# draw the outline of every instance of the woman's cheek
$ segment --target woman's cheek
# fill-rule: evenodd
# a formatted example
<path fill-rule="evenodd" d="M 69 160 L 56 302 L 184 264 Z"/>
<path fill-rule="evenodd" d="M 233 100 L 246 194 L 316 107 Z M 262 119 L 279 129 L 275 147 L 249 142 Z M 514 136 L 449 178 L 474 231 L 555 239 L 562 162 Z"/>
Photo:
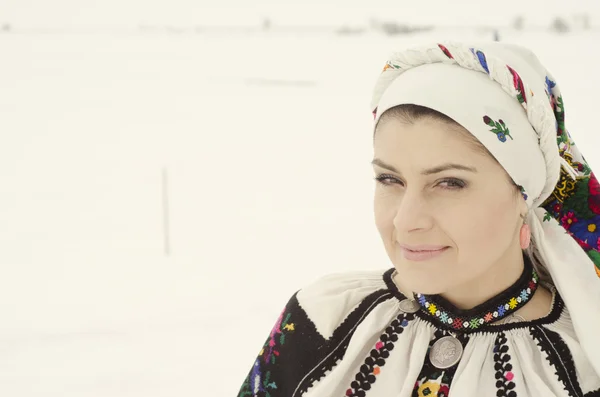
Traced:
<path fill-rule="evenodd" d="M 473 212 L 469 220 L 464 222 L 465 227 L 469 228 L 468 232 L 473 240 L 475 242 L 481 246 L 499 245 L 501 238 L 505 238 L 509 231 L 506 227 L 507 221 L 510 217 L 508 211 L 504 206 L 490 203 L 490 205 L 473 207 L 479 209 Z"/>
<path fill-rule="evenodd" d="M 490 239 L 495 232 L 493 227 L 490 227 L 489 216 L 488 212 L 484 206 L 474 204 L 467 201 L 456 204 L 452 209 L 447 209 L 438 216 L 439 224 L 450 237 L 456 245 L 462 245 L 463 250 L 467 249 L 466 245 L 476 245 L 481 244 L 482 240 Z"/>

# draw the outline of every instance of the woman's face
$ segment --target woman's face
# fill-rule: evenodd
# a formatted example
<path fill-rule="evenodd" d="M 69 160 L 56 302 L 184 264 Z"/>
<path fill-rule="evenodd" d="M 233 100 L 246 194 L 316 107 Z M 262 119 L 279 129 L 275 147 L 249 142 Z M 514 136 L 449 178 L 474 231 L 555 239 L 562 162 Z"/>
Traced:
<path fill-rule="evenodd" d="M 427 294 L 441 294 L 465 283 L 473 282 L 496 265 L 501 265 L 519 245 L 520 214 L 525 212 L 525 201 L 516 199 L 517 192 L 510 183 L 505 170 L 488 155 L 475 152 L 453 125 L 427 118 L 410 123 L 390 117 L 379 124 L 374 141 L 374 169 L 377 179 L 374 200 L 375 221 L 387 253 L 398 272 L 404 286 L 412 291 Z M 405 257 L 401 245 L 415 246 L 424 245 L 448 247 L 436 256 L 422 261 Z M 456 164 L 459 168 L 444 167 Z"/>

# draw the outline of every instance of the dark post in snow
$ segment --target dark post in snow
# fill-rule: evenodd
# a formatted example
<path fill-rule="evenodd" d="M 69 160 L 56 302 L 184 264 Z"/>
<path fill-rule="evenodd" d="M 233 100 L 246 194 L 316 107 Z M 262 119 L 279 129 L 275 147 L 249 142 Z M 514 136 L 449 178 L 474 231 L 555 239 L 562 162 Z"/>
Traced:
<path fill-rule="evenodd" d="M 499 34 L 498 29 L 495 29 L 494 32 L 494 37 L 493 37 L 496 42 L 500 41 L 500 37 Z"/>
<path fill-rule="evenodd" d="M 163 229 L 164 245 L 165 255 L 168 256 L 170 255 L 170 240 L 169 229 L 170 225 L 169 212 L 168 182 L 168 177 L 167 168 L 163 166 L 162 175 L 162 190 L 163 212 Z"/>

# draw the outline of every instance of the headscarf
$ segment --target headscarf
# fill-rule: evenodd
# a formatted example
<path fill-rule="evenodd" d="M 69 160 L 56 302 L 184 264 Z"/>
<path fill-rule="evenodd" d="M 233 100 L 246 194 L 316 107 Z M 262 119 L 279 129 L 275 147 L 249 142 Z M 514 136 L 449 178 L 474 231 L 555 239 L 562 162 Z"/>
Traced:
<path fill-rule="evenodd" d="M 557 81 L 530 50 L 516 45 L 495 42 L 472 45 L 448 42 L 416 47 L 392 54 L 388 59 L 375 85 L 371 106 L 374 117 L 374 129 L 382 113 L 400 104 L 413 104 L 431 108 L 447 115 L 463 126 L 481 142 L 501 164 L 520 189 L 529 210 L 526 221 L 531 228 L 532 235 L 543 262 L 568 309 L 576 335 L 595 371 L 600 375 L 600 342 L 598 334 L 600 330 L 600 184 L 566 128 L 564 102 Z"/>

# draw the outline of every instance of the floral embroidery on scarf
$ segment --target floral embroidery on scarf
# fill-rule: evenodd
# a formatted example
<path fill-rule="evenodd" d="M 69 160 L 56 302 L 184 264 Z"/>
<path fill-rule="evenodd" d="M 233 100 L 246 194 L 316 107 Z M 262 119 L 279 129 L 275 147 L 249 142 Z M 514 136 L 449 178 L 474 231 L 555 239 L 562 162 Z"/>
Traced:
<path fill-rule="evenodd" d="M 595 264 L 597 273 L 600 277 L 600 254 L 597 250 L 600 246 L 600 193 L 598 181 L 595 176 L 590 170 L 584 171 L 584 176 L 572 180 L 565 170 L 561 169 L 561 175 L 556 187 L 552 194 L 543 205 L 547 212 L 544 220 L 546 221 L 554 217 L 586 252 Z M 572 165 L 574 165 L 570 156 L 566 153 L 563 157 Z"/>
<path fill-rule="evenodd" d="M 527 101 L 523 82 L 521 78 L 517 72 L 509 66 L 507 65 L 508 70 L 509 70 L 513 77 L 513 85 L 515 89 L 517 92 L 517 98 L 521 104 L 525 107 L 526 107 Z"/>
<path fill-rule="evenodd" d="M 562 143 L 568 148 L 571 144 L 570 137 L 566 131 L 565 124 L 564 105 L 563 101 L 562 96 L 555 98 L 552 96 L 553 100 L 552 100 L 554 107 L 554 112 L 557 124 L 556 123 L 557 133 L 557 142 L 560 148 Z"/>
<path fill-rule="evenodd" d="M 509 128 L 507 127 L 502 119 L 495 121 L 486 115 L 483 118 L 484 123 L 493 128 L 490 131 L 496 134 L 498 138 L 501 142 L 506 142 L 506 136 L 510 137 L 512 141 L 513 139 L 510 133 Z"/>
<path fill-rule="evenodd" d="M 595 265 L 596 274 L 600 277 L 600 184 L 583 156 L 579 155 L 580 161 L 574 160 L 574 154 L 580 154 L 565 127 L 565 115 L 563 98 L 556 90 L 556 83 L 547 76 L 545 81 L 550 101 L 556 118 L 557 140 L 560 156 L 578 173 L 575 180 L 565 169 L 561 167 L 559 180 L 552 194 L 542 205 L 547 212 L 545 216 L 544 222 L 554 218 L 584 250 Z"/>
<path fill-rule="evenodd" d="M 382 73 L 388 70 L 389 69 L 400 69 L 400 66 L 389 62 L 387 62 L 384 67 L 382 71 Z"/>
<path fill-rule="evenodd" d="M 268 338 L 260 352 L 252 368 L 250 375 L 243 384 L 238 397 L 255 396 L 259 393 L 264 393 L 264 397 L 271 397 L 270 392 L 277 389 L 277 383 L 271 380 L 271 371 L 267 370 L 268 367 L 275 364 L 280 354 L 278 347 L 284 345 L 286 340 L 286 334 L 294 332 L 295 328 L 295 324 L 290 322 L 291 313 L 285 314 L 285 309 L 281 313 Z"/>
<path fill-rule="evenodd" d="M 451 59 L 454 59 L 452 55 L 448 49 L 443 45 L 442 44 L 438 44 L 438 46 L 447 57 Z"/>
<path fill-rule="evenodd" d="M 528 195 L 527 195 L 525 190 L 523 186 L 519 185 L 518 186 L 518 187 L 522 195 L 524 200 L 527 201 L 528 197 Z"/>
<path fill-rule="evenodd" d="M 554 100 L 555 96 L 550 93 L 552 93 L 552 89 L 556 86 L 556 82 L 552 81 L 547 75 L 545 79 L 546 89 L 546 95 L 547 95 L 551 105 L 554 110 L 555 104 Z"/>
<path fill-rule="evenodd" d="M 476 56 L 479 62 L 488 75 L 490 73 L 485 55 L 482 51 L 471 48 L 471 52 Z"/>

